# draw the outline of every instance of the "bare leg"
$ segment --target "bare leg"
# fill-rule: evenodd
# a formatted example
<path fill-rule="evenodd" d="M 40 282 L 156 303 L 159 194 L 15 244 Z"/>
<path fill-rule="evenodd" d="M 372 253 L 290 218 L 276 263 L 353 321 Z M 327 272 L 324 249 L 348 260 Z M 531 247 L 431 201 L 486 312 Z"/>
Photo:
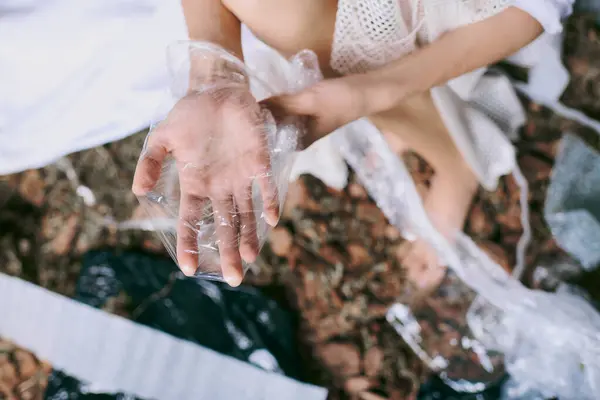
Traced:
<path fill-rule="evenodd" d="M 476 177 L 464 160 L 445 127 L 429 94 L 429 93 L 411 98 L 398 108 L 373 116 L 371 119 L 384 134 L 391 147 L 397 152 L 412 150 L 424 158 L 433 168 L 435 172 L 430 188 L 423 201 L 427 213 L 438 230 L 451 240 L 455 233 L 462 230 L 467 213 L 478 185 Z M 420 287 L 431 287 L 437 285 L 444 275 L 444 269 L 439 268 L 439 261 L 434 251 L 425 241 L 418 239 L 414 242 L 408 244 L 400 251 L 399 256 L 403 264 L 408 270 L 408 278 Z"/>

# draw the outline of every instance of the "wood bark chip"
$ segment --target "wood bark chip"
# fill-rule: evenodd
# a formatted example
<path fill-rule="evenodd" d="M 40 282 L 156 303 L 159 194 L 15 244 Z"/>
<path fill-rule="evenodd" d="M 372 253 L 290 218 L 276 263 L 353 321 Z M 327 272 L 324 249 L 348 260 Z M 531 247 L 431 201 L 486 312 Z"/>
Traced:
<path fill-rule="evenodd" d="M 372 347 L 366 351 L 364 359 L 364 366 L 365 374 L 369 377 L 374 377 L 378 375 L 382 367 L 383 363 L 384 355 L 382 350 L 378 347 Z"/>
<path fill-rule="evenodd" d="M 43 204 L 45 195 L 45 183 L 41 175 L 39 170 L 28 170 L 23 173 L 21 179 L 19 186 L 19 192 L 21 196 L 36 206 L 40 206 Z"/>
<path fill-rule="evenodd" d="M 345 343 L 331 343 L 321 347 L 318 352 L 318 355 L 322 362 L 338 376 L 343 377 L 351 377 L 359 374 L 361 365 L 360 357 L 358 349 L 353 344 Z"/>

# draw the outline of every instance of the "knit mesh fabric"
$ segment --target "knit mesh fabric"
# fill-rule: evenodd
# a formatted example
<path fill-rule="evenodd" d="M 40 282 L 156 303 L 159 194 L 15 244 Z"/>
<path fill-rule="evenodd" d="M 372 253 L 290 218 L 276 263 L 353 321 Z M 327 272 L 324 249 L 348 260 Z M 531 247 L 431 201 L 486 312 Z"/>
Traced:
<path fill-rule="evenodd" d="M 339 0 L 332 53 L 332 67 L 338 72 L 344 74 L 364 72 L 383 65 L 416 49 L 417 42 L 428 43 L 446 31 L 485 19 L 501 11 L 509 5 L 513 0 Z"/>

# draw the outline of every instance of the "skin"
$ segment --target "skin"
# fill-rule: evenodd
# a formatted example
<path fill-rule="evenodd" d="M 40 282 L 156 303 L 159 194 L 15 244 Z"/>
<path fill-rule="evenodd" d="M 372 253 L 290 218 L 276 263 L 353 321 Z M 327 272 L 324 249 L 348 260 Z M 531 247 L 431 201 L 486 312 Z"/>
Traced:
<path fill-rule="evenodd" d="M 331 0 L 182 0 L 190 39 L 216 43 L 241 58 L 240 20 L 244 22 L 259 38 L 288 57 L 305 48 L 315 51 L 326 79 L 301 93 L 268 99 L 265 104 L 285 113 L 310 117 L 310 132 L 304 144 L 308 145 L 347 123 L 365 116 L 371 119 L 397 151 L 413 150 L 422 155 L 436 169 L 436 176 L 424 204 L 437 227 L 447 235 L 461 228 L 477 182 L 450 138 L 429 96 L 429 89 L 461 75 L 505 58 L 534 40 L 542 31 L 540 24 L 528 14 L 512 7 L 486 20 L 448 32 L 434 42 L 379 69 L 363 74 L 338 77 L 329 66 L 337 3 Z M 217 228 L 224 279 L 232 286 L 240 285 L 242 278 L 242 259 L 252 263 L 259 252 L 249 193 L 254 178 L 259 181 L 262 189 L 267 223 L 275 226 L 279 214 L 275 189 L 269 179 L 269 159 L 257 116 L 261 115 L 260 106 L 250 99 L 244 85 L 238 85 L 216 99 L 214 95 L 192 91 L 176 105 L 164 125 L 150 136 L 145 157 L 141 158 L 134 177 L 133 192 L 142 196 L 152 188 L 158 179 L 162 162 L 167 154 L 173 155 L 179 167 L 182 200 L 177 250 L 179 265 L 186 274 L 193 274 L 198 263 L 194 239 L 186 225 L 197 220 L 199 206 L 208 200 L 213 202 L 217 219 L 222 222 Z M 417 280 L 426 281 L 433 278 L 418 274 L 438 262 L 427 245 L 418 241 L 404 251 L 403 257 Z M 207 156 L 235 161 L 201 174 L 194 167 L 206 162 Z M 204 60 L 192 66 L 192 74 L 203 80 L 211 80 L 210 68 Z"/>

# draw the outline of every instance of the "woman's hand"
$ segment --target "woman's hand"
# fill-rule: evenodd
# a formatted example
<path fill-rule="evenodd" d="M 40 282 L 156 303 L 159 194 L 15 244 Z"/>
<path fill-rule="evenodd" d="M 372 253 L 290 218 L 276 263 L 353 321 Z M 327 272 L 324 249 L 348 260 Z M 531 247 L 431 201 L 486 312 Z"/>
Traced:
<path fill-rule="evenodd" d="M 245 85 L 235 84 L 197 93 L 192 92 L 178 102 L 166 119 L 150 134 L 135 173 L 133 190 L 136 195 L 143 196 L 154 187 L 160 176 L 167 153 L 175 159 L 180 181 L 180 206 L 177 233 L 177 259 L 182 271 L 188 275 L 193 275 L 198 266 L 198 246 L 197 231 L 208 203 L 212 203 L 212 207 L 223 276 L 230 285 L 237 286 L 243 278 L 242 261 L 253 262 L 257 256 L 259 249 L 252 197 L 252 185 L 255 180 L 259 185 L 263 198 L 265 220 L 271 225 L 276 225 L 279 216 L 277 192 L 270 175 L 270 163 L 265 125 L 265 114 Z"/>
<path fill-rule="evenodd" d="M 367 116 L 386 109 L 398 98 L 403 96 L 402 87 L 398 85 L 394 86 L 387 86 L 385 81 L 377 78 L 376 74 L 358 74 L 344 77 L 324 80 L 296 94 L 278 96 L 268 99 L 263 102 L 275 115 L 288 116 L 292 115 L 309 117 L 307 131 L 302 143 L 303 147 L 307 147 L 315 141 L 332 132 L 344 125 L 362 117 Z"/>

